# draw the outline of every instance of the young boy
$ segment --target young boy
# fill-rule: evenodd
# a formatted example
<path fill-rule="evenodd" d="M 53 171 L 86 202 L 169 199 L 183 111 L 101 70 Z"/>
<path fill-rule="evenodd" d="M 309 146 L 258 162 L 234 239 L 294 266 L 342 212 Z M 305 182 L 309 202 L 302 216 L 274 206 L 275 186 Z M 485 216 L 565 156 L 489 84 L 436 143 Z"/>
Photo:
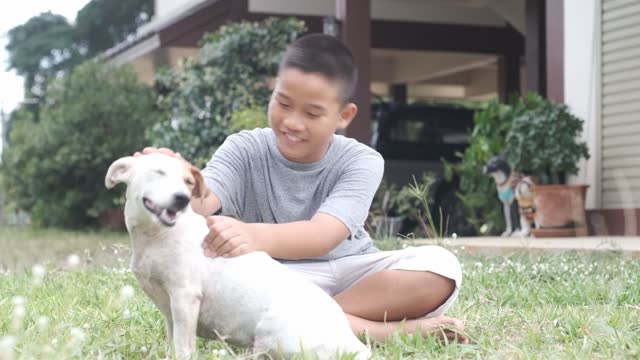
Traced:
<path fill-rule="evenodd" d="M 332 296 L 344 310 L 355 333 L 359 334 L 366 330 L 373 338 L 384 340 L 404 323 L 401 331 L 456 337 L 454 330 L 463 331 L 463 325 L 459 320 L 443 316 L 456 299 L 461 282 L 461 269 L 456 257 L 442 247 L 428 246 L 381 252 L 376 249 L 364 228 L 370 205 L 383 175 L 384 160 L 376 151 L 352 139 L 334 134 L 337 129 L 346 129 L 357 113 L 357 106 L 349 101 L 358 79 L 351 53 L 343 43 L 331 36 L 314 33 L 301 38 L 289 46 L 281 63 L 268 111 L 270 128 L 245 131 L 229 136 L 202 172 L 211 192 L 207 198 L 191 200 L 194 210 L 207 218 L 210 232 L 203 243 L 205 255 L 231 257 L 261 250 L 308 278 Z M 144 153 L 159 150 L 147 147 Z M 459 333 L 458 340 L 467 341 Z M 220 211 L 222 216 L 210 216 Z"/>

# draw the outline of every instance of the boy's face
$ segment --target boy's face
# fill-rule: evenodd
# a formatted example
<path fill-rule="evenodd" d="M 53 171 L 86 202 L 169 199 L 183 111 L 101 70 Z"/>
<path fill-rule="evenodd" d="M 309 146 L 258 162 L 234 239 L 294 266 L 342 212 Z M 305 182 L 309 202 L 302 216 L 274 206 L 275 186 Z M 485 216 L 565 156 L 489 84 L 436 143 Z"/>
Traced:
<path fill-rule="evenodd" d="M 357 106 L 352 103 L 342 105 L 339 96 L 339 84 L 331 81 L 324 76 L 316 73 L 308 73 L 295 68 L 285 68 L 279 73 L 269 105 L 268 112 L 270 125 L 276 135 L 279 152 L 290 161 L 301 163 L 310 163 L 320 161 L 326 153 L 331 143 L 335 129 L 345 129 L 357 113 Z"/>

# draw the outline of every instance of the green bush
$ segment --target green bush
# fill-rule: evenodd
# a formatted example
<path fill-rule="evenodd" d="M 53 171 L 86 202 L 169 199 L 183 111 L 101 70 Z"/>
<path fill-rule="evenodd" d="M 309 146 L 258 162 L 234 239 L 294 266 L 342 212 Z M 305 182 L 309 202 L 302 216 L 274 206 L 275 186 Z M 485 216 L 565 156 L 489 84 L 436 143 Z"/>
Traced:
<path fill-rule="evenodd" d="M 118 68 L 93 61 L 89 61 L 77 67 L 69 74 L 51 83 L 47 90 L 47 102 L 41 106 L 38 123 L 24 115 L 15 121 L 10 135 L 9 144 L 2 156 L 3 187 L 7 190 L 7 197 L 20 208 L 31 212 L 34 224 L 46 226 L 79 227 L 94 224 L 100 213 L 118 206 L 123 193 L 107 191 L 104 186 L 104 176 L 109 165 L 116 158 L 133 153 L 145 144 L 144 131 L 155 117 L 153 90 L 139 84 L 135 73 L 129 68 Z"/>
<path fill-rule="evenodd" d="M 483 174 L 483 167 L 492 156 L 502 154 L 506 147 L 506 139 L 510 131 L 514 119 L 531 109 L 535 109 L 546 100 L 535 94 L 529 94 L 523 98 L 515 97 L 510 99 L 508 103 L 504 104 L 494 100 L 489 102 L 480 110 L 475 113 L 474 120 L 474 128 L 470 136 L 470 145 L 461 156 L 461 162 L 456 164 L 445 163 L 449 179 L 455 173 L 460 177 L 460 191 L 458 195 L 464 203 L 468 220 L 480 234 L 497 234 L 504 226 L 504 222 L 501 203 L 498 199 L 495 184 L 491 177 Z"/>
<path fill-rule="evenodd" d="M 564 183 L 566 175 L 576 174 L 578 170 L 578 161 L 582 158 L 590 158 L 586 143 L 577 141 L 582 131 L 583 121 L 572 114 L 566 105 L 552 102 L 533 94 L 529 97 L 535 97 L 537 107 L 523 113 L 514 119 L 509 133 L 506 139 L 506 158 L 512 168 L 523 173 L 537 176 L 544 183 Z"/>
<path fill-rule="evenodd" d="M 304 22 L 298 20 L 269 18 L 261 22 L 247 22 L 235 23 L 224 26 L 217 32 L 207 35 L 202 39 L 199 60 L 189 59 L 183 62 L 177 70 L 162 72 L 156 79 L 156 85 L 160 93 L 158 103 L 167 115 L 148 132 L 153 145 L 169 147 L 179 152 L 194 164 L 203 165 L 229 134 L 242 129 L 267 125 L 266 113 L 271 91 L 268 82 L 276 76 L 280 58 L 287 45 L 305 32 Z"/>

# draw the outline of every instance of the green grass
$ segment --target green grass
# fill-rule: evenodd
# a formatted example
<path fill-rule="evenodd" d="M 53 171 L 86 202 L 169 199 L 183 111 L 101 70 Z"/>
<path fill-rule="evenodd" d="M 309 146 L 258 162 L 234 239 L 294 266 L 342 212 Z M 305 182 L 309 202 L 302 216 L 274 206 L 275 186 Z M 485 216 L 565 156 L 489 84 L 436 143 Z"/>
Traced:
<path fill-rule="evenodd" d="M 553 256 L 521 254 L 506 257 L 476 257 L 459 253 L 464 269 L 464 280 L 459 299 L 448 315 L 464 319 L 470 345 L 442 345 L 433 339 L 416 336 L 399 336 L 374 350 L 378 359 L 480 358 L 507 359 L 515 358 L 538 359 L 595 359 L 640 358 L 640 264 L 614 253 L 586 255 L 567 253 Z M 165 356 L 165 331 L 162 317 L 140 289 L 128 268 L 129 252 L 127 234 L 70 232 L 0 227 L 0 360 L 9 356 L 8 344 L 15 342 L 15 359 L 50 358 L 156 359 Z M 199 359 L 248 358 L 248 354 L 227 347 L 224 343 L 199 339 Z M 41 284 L 31 270 L 34 264 L 40 264 L 46 271 Z M 388 239 L 378 244 L 387 249 L 401 247 L 405 242 Z M 68 254 L 77 254 L 81 261 L 74 267 L 66 261 Z M 121 292 L 129 286 L 135 290 L 130 298 Z M 49 320 L 44 325 L 43 315 Z"/>

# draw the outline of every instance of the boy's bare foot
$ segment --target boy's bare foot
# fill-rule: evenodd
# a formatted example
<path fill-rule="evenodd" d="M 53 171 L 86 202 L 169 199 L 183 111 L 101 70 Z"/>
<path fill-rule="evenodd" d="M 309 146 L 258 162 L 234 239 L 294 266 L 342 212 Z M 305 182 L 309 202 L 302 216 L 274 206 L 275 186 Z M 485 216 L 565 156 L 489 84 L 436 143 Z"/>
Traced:
<path fill-rule="evenodd" d="M 450 342 L 468 343 L 468 339 L 463 335 L 464 327 L 463 322 L 457 319 L 445 316 L 438 316 L 431 318 L 425 318 L 406 320 L 401 331 L 405 333 L 415 333 L 419 328 L 424 336 L 428 336 L 435 335 L 439 337 L 443 340 L 447 340 Z"/>
<path fill-rule="evenodd" d="M 464 333 L 464 326 L 461 320 L 444 316 L 429 318 L 410 319 L 403 322 L 398 321 L 380 322 L 368 320 L 352 315 L 346 314 L 347 317 L 355 334 L 360 335 L 366 331 L 371 338 L 380 342 L 384 342 L 392 336 L 397 331 L 406 334 L 412 334 L 420 329 L 422 336 L 436 336 L 443 341 L 452 342 L 457 342 L 465 344 L 469 342 Z"/>

